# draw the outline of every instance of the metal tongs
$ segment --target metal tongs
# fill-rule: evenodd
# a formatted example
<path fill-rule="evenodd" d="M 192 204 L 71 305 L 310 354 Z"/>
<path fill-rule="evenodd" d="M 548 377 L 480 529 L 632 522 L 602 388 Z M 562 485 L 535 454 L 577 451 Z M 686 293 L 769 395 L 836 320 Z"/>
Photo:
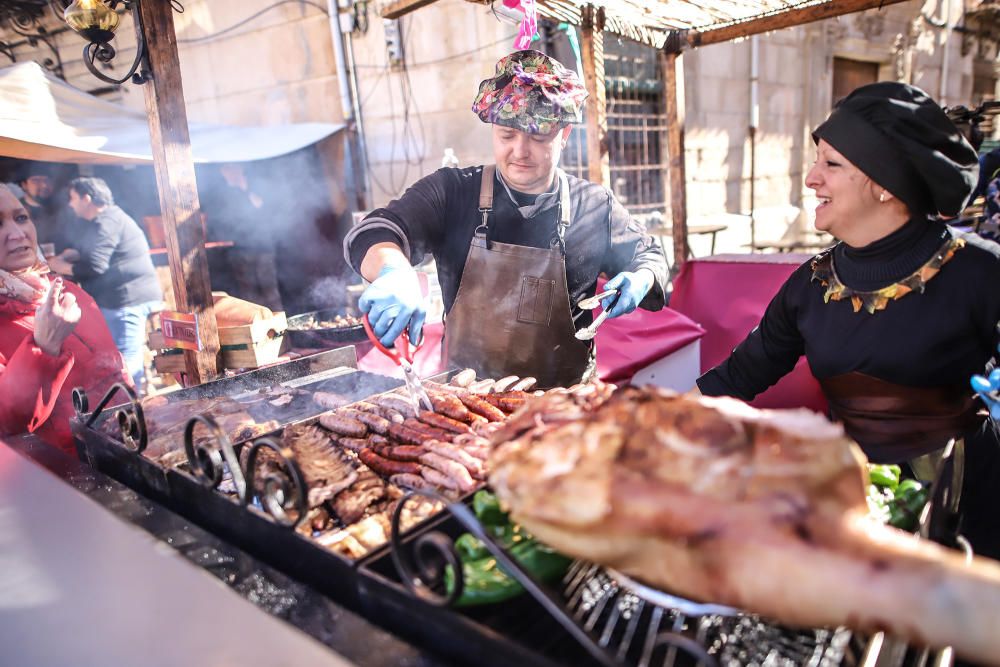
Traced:
<path fill-rule="evenodd" d="M 615 304 L 620 293 L 618 289 L 613 289 L 598 293 L 591 297 L 585 298 L 578 302 L 578 307 L 584 310 L 592 310 L 601 305 L 601 299 L 614 295 L 616 297 L 589 326 L 576 332 L 575 337 L 580 340 L 591 340 L 596 336 L 597 328 L 607 319 L 609 311 Z"/>
<path fill-rule="evenodd" d="M 412 366 L 415 353 L 420 349 L 423 341 L 411 348 L 408 331 L 404 330 L 393 344 L 394 348 L 390 349 L 383 345 L 373 331 L 368 315 L 364 314 L 363 325 L 369 339 L 377 349 L 394 361 L 403 370 L 403 378 L 409 401 L 416 412 L 423 410 L 433 411 L 433 405 L 422 384 L 421 380 Z"/>

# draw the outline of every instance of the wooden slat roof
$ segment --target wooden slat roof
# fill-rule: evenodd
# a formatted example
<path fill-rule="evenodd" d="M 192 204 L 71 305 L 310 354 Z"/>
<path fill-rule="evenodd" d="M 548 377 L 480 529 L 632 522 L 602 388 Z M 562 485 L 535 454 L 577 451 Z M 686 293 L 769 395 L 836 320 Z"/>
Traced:
<path fill-rule="evenodd" d="M 672 51 L 735 39 L 776 29 L 897 3 L 902 0 L 596 0 L 536 0 L 539 14 L 550 19 L 575 25 L 583 25 L 593 8 L 595 20 L 604 30 L 647 45 Z M 435 0 L 398 0 L 381 11 L 384 18 L 396 18 L 428 4 Z"/>

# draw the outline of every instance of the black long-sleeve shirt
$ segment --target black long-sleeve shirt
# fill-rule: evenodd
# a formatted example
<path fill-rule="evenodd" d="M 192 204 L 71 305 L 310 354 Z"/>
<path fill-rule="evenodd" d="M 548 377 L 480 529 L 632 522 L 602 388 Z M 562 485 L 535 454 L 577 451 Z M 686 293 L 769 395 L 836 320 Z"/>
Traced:
<path fill-rule="evenodd" d="M 148 242 L 136 222 L 116 205 L 106 206 L 92 221 L 76 221 L 79 236 L 69 244 L 80 252 L 80 258 L 73 266 L 73 277 L 78 279 L 82 288 L 91 295 L 100 307 L 111 309 L 162 300 L 162 294 L 151 259 Z"/>
<path fill-rule="evenodd" d="M 345 257 L 358 272 L 367 250 L 376 243 L 390 241 L 399 245 L 412 263 L 417 264 L 429 253 L 435 258 L 446 313 L 454 302 L 472 238 L 482 218 L 478 208 L 482 166 L 461 169 L 443 168 L 417 182 L 398 199 L 370 213 L 345 239 Z M 664 306 L 667 269 L 662 251 L 640 222 L 633 219 L 607 189 L 569 175 L 571 223 L 566 235 L 566 274 L 575 325 L 578 329 L 591 323 L 591 311 L 582 311 L 575 306 L 580 299 L 593 293 L 599 273 L 610 277 L 622 271 L 650 270 L 655 278 L 653 286 L 639 306 L 649 310 L 659 310 Z M 558 206 L 551 207 L 532 218 L 524 218 L 497 177 L 488 238 L 493 241 L 535 247 L 549 247 L 556 233 Z"/>
<path fill-rule="evenodd" d="M 972 374 L 981 374 L 997 352 L 997 327 L 1000 317 L 1000 246 L 974 235 L 965 235 L 966 242 L 927 284 L 924 293 L 910 293 L 873 314 L 853 311 L 850 300 L 824 302 L 825 287 L 813 280 L 811 261 L 800 266 L 780 289 L 767 308 L 760 323 L 723 363 L 699 377 L 698 386 L 705 395 L 729 395 L 749 401 L 789 372 L 804 353 L 814 376 L 823 379 L 850 372 L 860 372 L 892 383 L 920 387 L 967 384 Z M 888 286 L 912 274 L 941 247 L 950 232 L 942 223 L 914 220 L 884 239 L 857 250 L 841 244 L 834 249 L 834 266 L 842 282 L 857 290 L 871 291 Z"/>

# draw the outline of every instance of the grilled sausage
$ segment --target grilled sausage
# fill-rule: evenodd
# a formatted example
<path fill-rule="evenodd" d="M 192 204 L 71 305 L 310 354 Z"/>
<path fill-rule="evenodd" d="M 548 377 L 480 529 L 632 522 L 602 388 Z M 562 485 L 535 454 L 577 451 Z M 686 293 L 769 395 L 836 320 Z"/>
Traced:
<path fill-rule="evenodd" d="M 352 451 L 357 452 L 371 445 L 369 439 L 364 438 L 342 437 L 344 436 L 336 438 L 336 442 L 341 446 Z"/>
<path fill-rule="evenodd" d="M 433 468 L 422 466 L 420 474 L 429 482 L 436 487 L 458 491 L 459 487 L 458 482 L 447 475 Z"/>
<path fill-rule="evenodd" d="M 507 417 L 501 410 L 487 402 L 482 397 L 466 392 L 464 392 L 456 395 L 469 410 L 485 417 L 490 421 L 502 421 Z"/>
<path fill-rule="evenodd" d="M 464 492 L 472 490 L 476 485 L 469 472 L 461 463 L 433 452 L 427 452 L 420 457 L 420 462 L 443 473 L 455 481 L 458 485 L 459 490 Z"/>
<path fill-rule="evenodd" d="M 368 436 L 367 441 L 369 446 L 373 446 L 386 445 L 391 443 L 385 436 L 378 434 L 373 434 Z"/>
<path fill-rule="evenodd" d="M 329 392 L 318 391 L 313 393 L 312 398 L 313 402 L 322 408 L 329 410 L 335 409 L 344 406 L 348 401 L 341 395 Z"/>
<path fill-rule="evenodd" d="M 337 434 L 349 437 L 362 438 L 366 436 L 368 432 L 367 426 L 361 422 L 341 415 L 335 412 L 322 414 L 319 418 L 320 424 L 327 429 Z"/>
<path fill-rule="evenodd" d="M 506 413 L 512 413 L 524 405 L 526 399 L 506 396 L 498 394 L 483 395 L 484 400 Z"/>
<path fill-rule="evenodd" d="M 402 424 L 391 423 L 389 429 L 389 434 L 391 438 L 403 444 L 420 445 L 429 438 Z"/>
<path fill-rule="evenodd" d="M 409 418 L 403 422 L 403 426 L 409 428 L 413 431 L 419 434 L 426 439 L 450 440 L 453 434 L 443 429 L 437 428 L 421 421 L 415 418 Z"/>
<path fill-rule="evenodd" d="M 373 403 L 366 401 L 359 401 L 348 406 L 354 409 L 362 411 L 376 414 L 380 414 L 380 407 Z"/>
<path fill-rule="evenodd" d="M 432 440 L 425 443 L 424 448 L 426 451 L 434 453 L 455 461 L 467 469 L 472 476 L 477 479 L 484 479 L 484 474 L 482 461 L 468 453 L 463 449 L 455 445 Z"/>
<path fill-rule="evenodd" d="M 510 389 L 516 391 L 530 391 L 537 383 L 537 379 L 533 377 L 527 377 L 523 378 L 513 385 Z"/>
<path fill-rule="evenodd" d="M 488 437 L 491 435 L 503 425 L 498 422 L 486 422 L 474 425 L 473 429 L 475 433 L 481 436 Z"/>
<path fill-rule="evenodd" d="M 380 415 L 391 423 L 401 424 L 406 419 L 401 413 L 394 409 L 382 406 L 378 406 Z"/>
<path fill-rule="evenodd" d="M 363 423 L 373 432 L 385 436 L 388 432 L 390 421 L 380 415 L 353 409 L 353 418 Z"/>
<path fill-rule="evenodd" d="M 390 476 L 389 481 L 394 484 L 403 488 L 420 490 L 424 489 L 429 490 L 434 490 L 435 486 L 430 482 L 420 475 L 408 473 L 403 473 Z"/>
<path fill-rule="evenodd" d="M 472 445 L 463 447 L 463 450 L 475 458 L 485 463 L 489 459 L 490 449 L 487 445 L 487 447 L 471 446 Z"/>
<path fill-rule="evenodd" d="M 488 379 L 485 380 L 481 380 L 473 383 L 468 387 L 468 391 L 475 394 L 485 394 L 490 392 L 495 381 Z"/>
<path fill-rule="evenodd" d="M 520 376 L 507 376 L 495 381 L 495 382 L 491 389 L 491 392 L 496 393 L 505 392 L 520 380 Z"/>
<path fill-rule="evenodd" d="M 469 426 L 462 422 L 438 413 L 426 411 L 420 411 L 418 414 L 418 419 L 425 424 L 457 434 L 467 434 L 472 432 Z"/>
<path fill-rule="evenodd" d="M 449 380 L 449 384 L 459 387 L 466 387 L 476 380 L 476 370 L 468 368 L 459 372 Z"/>
<path fill-rule="evenodd" d="M 407 399 L 400 395 L 396 394 L 382 394 L 371 399 L 381 406 L 393 409 L 400 413 L 405 417 L 415 417 L 416 413 L 411 403 Z"/>
<path fill-rule="evenodd" d="M 430 393 L 431 402 L 435 412 L 460 422 L 465 422 L 468 418 L 469 411 L 456 395 L 438 392 Z"/>
<path fill-rule="evenodd" d="M 469 425 L 474 428 L 476 424 L 481 423 L 489 423 L 489 420 L 483 416 L 470 411 L 468 421 Z"/>
<path fill-rule="evenodd" d="M 400 461 L 419 461 L 420 456 L 428 451 L 422 447 L 411 445 L 381 445 L 370 448 L 379 455 L 388 459 Z"/>
<path fill-rule="evenodd" d="M 378 473 L 387 477 L 398 474 L 420 474 L 422 467 L 419 463 L 390 460 L 367 448 L 361 450 L 358 455 L 361 461 Z"/>

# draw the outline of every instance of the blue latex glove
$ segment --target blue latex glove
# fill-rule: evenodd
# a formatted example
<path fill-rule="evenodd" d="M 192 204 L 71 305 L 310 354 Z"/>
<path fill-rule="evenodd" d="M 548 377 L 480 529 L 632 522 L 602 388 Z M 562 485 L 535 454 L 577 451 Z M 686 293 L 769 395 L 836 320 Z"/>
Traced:
<path fill-rule="evenodd" d="M 426 317 L 427 305 L 421 293 L 419 282 L 415 270 L 407 264 L 387 265 L 380 270 L 378 277 L 362 294 L 358 303 L 360 311 L 368 314 L 374 333 L 386 347 L 390 347 L 405 329 L 409 329 L 409 337 L 412 345 L 418 345 L 422 336 L 422 328 Z"/>
<path fill-rule="evenodd" d="M 608 314 L 608 318 L 615 318 L 630 313 L 635 310 L 654 284 L 654 274 L 647 269 L 641 269 L 635 272 L 621 272 L 606 282 L 603 288 L 605 290 L 617 289 L 620 293 L 617 298 L 617 303 L 614 295 L 602 298 L 602 305 L 606 310 L 614 302 Z"/>

